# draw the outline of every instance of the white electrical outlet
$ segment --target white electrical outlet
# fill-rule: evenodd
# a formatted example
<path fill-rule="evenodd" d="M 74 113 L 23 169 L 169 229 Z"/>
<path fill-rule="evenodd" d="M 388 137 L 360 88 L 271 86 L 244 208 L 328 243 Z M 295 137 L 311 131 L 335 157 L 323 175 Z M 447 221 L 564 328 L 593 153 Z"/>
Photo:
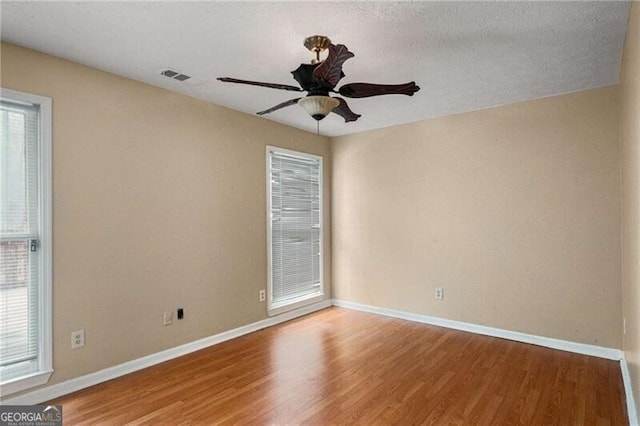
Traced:
<path fill-rule="evenodd" d="M 164 326 L 167 326 L 172 324 L 173 320 L 173 312 L 171 311 L 165 311 L 164 314 L 164 318 L 163 322 Z"/>
<path fill-rule="evenodd" d="M 80 348 L 85 346 L 85 333 L 84 329 L 80 329 L 80 330 L 73 331 L 71 334 L 71 348 L 74 349 Z"/>
<path fill-rule="evenodd" d="M 434 297 L 434 298 L 438 300 L 442 300 L 444 295 L 443 288 L 435 288 Z"/>
<path fill-rule="evenodd" d="M 259 295 L 259 300 L 260 302 L 264 302 L 266 299 L 266 294 L 265 290 L 260 290 Z"/>

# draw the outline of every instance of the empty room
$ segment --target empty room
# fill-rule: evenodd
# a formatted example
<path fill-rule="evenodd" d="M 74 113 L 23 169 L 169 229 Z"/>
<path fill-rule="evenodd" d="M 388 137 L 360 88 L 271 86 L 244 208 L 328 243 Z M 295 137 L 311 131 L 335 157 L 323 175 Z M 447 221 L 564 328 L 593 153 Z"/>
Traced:
<path fill-rule="evenodd" d="M 632 1 L 380 1 L 199 1 L 1 1 L 0 10 L 0 425 L 238 424 L 243 425 L 499 425 L 639 425 L 640 372 L 640 4 Z"/>

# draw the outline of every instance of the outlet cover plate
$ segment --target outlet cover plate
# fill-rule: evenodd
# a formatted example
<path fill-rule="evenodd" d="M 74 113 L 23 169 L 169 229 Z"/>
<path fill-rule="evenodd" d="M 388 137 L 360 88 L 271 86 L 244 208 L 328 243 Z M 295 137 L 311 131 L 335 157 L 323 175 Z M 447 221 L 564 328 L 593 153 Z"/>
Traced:
<path fill-rule="evenodd" d="M 437 300 L 442 300 L 444 295 L 443 288 L 435 288 L 434 294 L 434 298 Z"/>
<path fill-rule="evenodd" d="M 85 333 L 84 329 L 80 329 L 80 330 L 73 331 L 71 334 L 71 348 L 73 349 L 77 349 L 85 346 Z"/>
<path fill-rule="evenodd" d="M 171 311 L 166 311 L 164 312 L 163 325 L 166 326 L 171 325 L 173 321 L 173 312 Z"/>

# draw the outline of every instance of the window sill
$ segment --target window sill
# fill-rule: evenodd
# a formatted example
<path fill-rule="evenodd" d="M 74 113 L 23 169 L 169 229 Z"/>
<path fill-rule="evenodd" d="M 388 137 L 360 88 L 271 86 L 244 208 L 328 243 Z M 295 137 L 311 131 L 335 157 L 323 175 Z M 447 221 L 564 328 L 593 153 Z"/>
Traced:
<path fill-rule="evenodd" d="M 7 395 L 15 393 L 45 384 L 49 381 L 49 379 L 53 372 L 53 370 L 46 370 L 44 371 L 39 371 L 23 376 L 8 380 L 5 382 L 0 383 L 0 395 L 6 397 Z"/>
<path fill-rule="evenodd" d="M 280 314 L 303 307 L 312 304 L 317 303 L 322 301 L 324 296 L 324 292 L 319 294 L 314 294 L 295 299 L 285 304 L 280 304 L 268 307 L 268 316 L 274 316 Z"/>

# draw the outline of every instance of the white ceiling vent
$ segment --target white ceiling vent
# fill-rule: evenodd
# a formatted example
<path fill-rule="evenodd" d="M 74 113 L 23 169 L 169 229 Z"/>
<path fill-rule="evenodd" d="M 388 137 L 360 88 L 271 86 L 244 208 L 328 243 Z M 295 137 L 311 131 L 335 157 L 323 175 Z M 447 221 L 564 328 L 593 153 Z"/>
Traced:
<path fill-rule="evenodd" d="M 166 69 L 160 72 L 160 74 L 166 77 L 180 81 L 184 81 L 190 79 L 191 77 L 174 70 L 170 69 Z"/>

